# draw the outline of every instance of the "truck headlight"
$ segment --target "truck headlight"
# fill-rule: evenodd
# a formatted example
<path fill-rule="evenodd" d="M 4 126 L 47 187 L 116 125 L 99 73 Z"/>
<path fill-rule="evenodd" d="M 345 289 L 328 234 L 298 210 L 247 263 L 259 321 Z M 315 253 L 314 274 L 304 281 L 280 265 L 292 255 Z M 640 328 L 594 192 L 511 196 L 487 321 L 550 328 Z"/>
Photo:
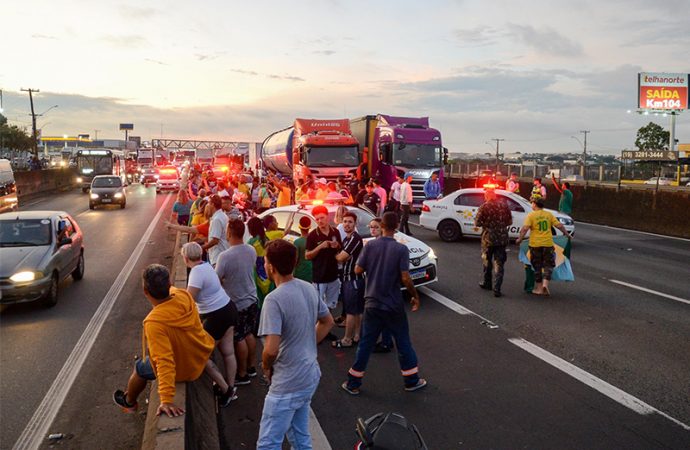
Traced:
<path fill-rule="evenodd" d="M 98 199 L 99 197 L 100 196 L 96 193 L 91 193 L 90 196 L 91 199 Z"/>
<path fill-rule="evenodd" d="M 36 279 L 36 275 L 35 272 L 31 271 L 23 271 L 15 274 L 10 277 L 10 280 L 14 282 L 25 282 L 32 281 Z"/>
<path fill-rule="evenodd" d="M 157 175 L 156 173 L 154 176 L 155 179 L 158 179 L 159 177 L 158 173 Z"/>

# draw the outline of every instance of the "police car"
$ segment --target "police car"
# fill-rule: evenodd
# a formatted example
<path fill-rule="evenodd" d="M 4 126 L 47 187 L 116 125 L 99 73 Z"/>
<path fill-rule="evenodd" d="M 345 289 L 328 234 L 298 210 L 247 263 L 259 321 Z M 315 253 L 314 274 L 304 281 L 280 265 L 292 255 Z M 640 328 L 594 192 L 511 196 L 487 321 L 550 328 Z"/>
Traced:
<path fill-rule="evenodd" d="M 419 225 L 426 229 L 437 230 L 441 239 L 447 242 L 457 241 L 464 236 L 481 236 L 481 228 L 475 226 L 475 219 L 478 208 L 485 202 L 483 188 L 469 188 L 458 190 L 438 200 L 428 200 L 423 202 Z M 513 222 L 508 229 L 510 239 L 516 239 L 519 235 L 520 230 L 528 213 L 532 211 L 531 203 L 519 195 L 503 190 L 496 190 L 497 198 L 506 203 L 511 211 Z M 568 215 L 553 210 L 545 209 L 553 214 L 564 226 L 570 234 L 574 234 L 575 228 L 573 219 Z"/>
<path fill-rule="evenodd" d="M 421 241 L 397 231 L 394 238 L 408 248 L 410 261 L 409 272 L 415 286 L 422 286 L 437 281 L 437 258 L 433 250 Z M 257 216 L 262 219 L 269 214 L 274 216 L 278 223 L 278 228 L 283 232 L 290 221 L 293 225 L 283 239 L 293 242 L 300 236 L 298 225 L 301 218 L 307 216 L 313 221 L 310 231 L 316 228 L 316 222 L 310 211 L 317 205 L 323 205 L 328 209 L 330 223 L 334 225 L 334 217 L 339 205 L 335 202 L 316 200 L 311 200 L 307 202 L 303 202 L 299 205 L 292 205 L 270 209 Z M 371 213 L 357 207 L 347 206 L 348 210 L 354 212 L 357 216 L 356 230 L 362 238 L 365 245 L 373 239 L 369 230 L 368 225 L 374 217 Z"/>

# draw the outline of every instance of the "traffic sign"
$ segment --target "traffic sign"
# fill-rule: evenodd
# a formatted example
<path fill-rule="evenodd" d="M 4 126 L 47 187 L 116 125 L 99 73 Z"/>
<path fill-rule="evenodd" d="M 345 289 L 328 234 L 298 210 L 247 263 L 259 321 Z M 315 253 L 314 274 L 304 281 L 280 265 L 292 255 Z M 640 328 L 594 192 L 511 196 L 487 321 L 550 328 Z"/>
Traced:
<path fill-rule="evenodd" d="M 678 157 L 678 153 L 673 151 L 659 150 L 647 150 L 633 151 L 623 150 L 622 153 L 622 159 L 628 159 L 648 161 L 677 161 Z"/>

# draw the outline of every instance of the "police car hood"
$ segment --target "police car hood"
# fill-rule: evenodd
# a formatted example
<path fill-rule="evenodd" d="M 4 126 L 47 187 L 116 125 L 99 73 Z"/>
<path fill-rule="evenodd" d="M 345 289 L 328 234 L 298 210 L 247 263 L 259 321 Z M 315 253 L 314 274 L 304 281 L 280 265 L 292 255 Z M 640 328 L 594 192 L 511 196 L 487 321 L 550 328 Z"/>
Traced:
<path fill-rule="evenodd" d="M 396 232 L 394 239 L 398 242 L 404 245 L 408 248 L 410 258 L 419 258 L 427 254 L 431 249 L 431 248 L 421 241 L 415 238 L 400 232 Z M 375 238 L 372 237 L 364 239 L 365 244 Z"/>

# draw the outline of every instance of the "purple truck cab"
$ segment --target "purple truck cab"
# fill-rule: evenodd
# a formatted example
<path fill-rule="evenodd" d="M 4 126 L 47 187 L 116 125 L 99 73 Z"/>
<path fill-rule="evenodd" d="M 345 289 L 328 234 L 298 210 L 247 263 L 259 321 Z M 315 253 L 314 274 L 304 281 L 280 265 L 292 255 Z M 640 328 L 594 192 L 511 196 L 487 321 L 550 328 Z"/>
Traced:
<path fill-rule="evenodd" d="M 430 177 L 432 173 L 438 173 L 442 189 L 444 181 L 444 166 L 447 161 L 447 150 L 442 145 L 441 132 L 429 126 L 429 117 L 415 118 L 393 116 L 378 114 L 351 120 L 352 133 L 358 140 L 361 148 L 367 147 L 368 164 L 367 168 L 369 176 L 380 178 L 383 187 L 388 190 L 395 180 L 398 174 L 410 173 L 413 177 L 412 186 L 415 206 L 420 206 L 425 198 L 423 188 L 424 184 Z"/>

